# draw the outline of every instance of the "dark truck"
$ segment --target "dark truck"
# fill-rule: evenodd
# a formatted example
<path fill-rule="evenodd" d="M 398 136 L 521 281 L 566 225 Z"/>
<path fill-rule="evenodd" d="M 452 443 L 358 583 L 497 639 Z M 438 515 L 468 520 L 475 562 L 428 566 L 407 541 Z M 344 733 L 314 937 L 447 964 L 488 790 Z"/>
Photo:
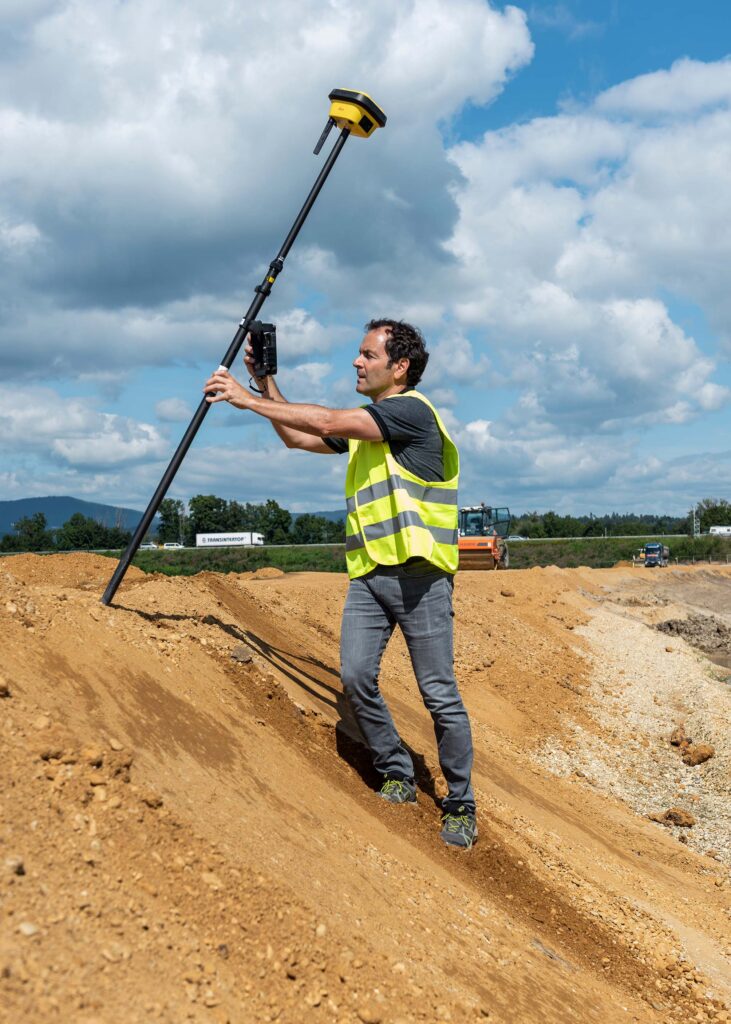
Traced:
<path fill-rule="evenodd" d="M 650 542 L 645 545 L 644 552 L 645 556 L 644 561 L 645 567 L 664 567 L 668 566 L 670 553 L 668 546 L 657 542 Z"/>

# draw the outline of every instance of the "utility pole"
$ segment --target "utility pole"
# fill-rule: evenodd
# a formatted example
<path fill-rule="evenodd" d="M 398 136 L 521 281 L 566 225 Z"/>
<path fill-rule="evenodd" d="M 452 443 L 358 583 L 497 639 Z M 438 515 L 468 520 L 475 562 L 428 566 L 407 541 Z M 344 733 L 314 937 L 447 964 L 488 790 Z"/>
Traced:
<path fill-rule="evenodd" d="M 693 506 L 690 511 L 689 516 L 691 528 L 691 534 L 694 539 L 700 536 L 701 531 L 700 528 L 700 518 L 698 512 L 697 506 Z"/>

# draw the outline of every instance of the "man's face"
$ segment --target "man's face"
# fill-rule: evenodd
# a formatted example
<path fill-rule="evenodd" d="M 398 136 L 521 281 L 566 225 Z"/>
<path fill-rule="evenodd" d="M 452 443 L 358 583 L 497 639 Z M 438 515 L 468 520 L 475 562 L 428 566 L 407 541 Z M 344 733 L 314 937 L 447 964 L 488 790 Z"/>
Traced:
<path fill-rule="evenodd" d="M 353 363 L 357 373 L 356 392 L 371 397 L 376 397 L 390 388 L 406 384 L 405 376 L 409 360 L 403 360 L 389 365 L 389 358 L 385 345 L 389 331 L 385 328 L 378 328 L 367 333 L 364 337 L 357 356 Z"/>

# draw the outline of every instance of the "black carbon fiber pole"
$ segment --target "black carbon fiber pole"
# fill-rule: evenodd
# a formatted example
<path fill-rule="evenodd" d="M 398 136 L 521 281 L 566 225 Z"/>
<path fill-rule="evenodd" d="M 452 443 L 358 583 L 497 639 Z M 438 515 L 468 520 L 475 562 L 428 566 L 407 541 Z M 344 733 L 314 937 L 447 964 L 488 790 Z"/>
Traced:
<path fill-rule="evenodd" d="M 283 268 L 284 261 L 316 200 L 350 133 L 349 129 L 343 128 L 281 248 L 277 256 L 271 263 L 262 283 L 256 287 L 254 299 L 242 320 L 220 366 L 230 369 L 247 335 L 249 326 L 257 317 L 277 277 Z M 101 600 L 106 606 L 110 603 L 147 531 L 210 407 L 204 397 L 197 409 L 155 492 L 113 574 Z"/>

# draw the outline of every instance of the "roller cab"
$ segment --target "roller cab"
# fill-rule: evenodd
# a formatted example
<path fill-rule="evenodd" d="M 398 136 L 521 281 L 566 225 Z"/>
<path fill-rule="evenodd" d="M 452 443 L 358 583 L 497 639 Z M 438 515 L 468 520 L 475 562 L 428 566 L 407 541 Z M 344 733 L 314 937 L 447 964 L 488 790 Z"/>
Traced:
<path fill-rule="evenodd" d="M 507 569 L 509 565 L 509 552 L 506 538 L 509 533 L 511 519 L 509 508 L 494 508 L 483 504 L 461 508 L 459 514 L 459 532 L 458 536 L 459 570 Z"/>

